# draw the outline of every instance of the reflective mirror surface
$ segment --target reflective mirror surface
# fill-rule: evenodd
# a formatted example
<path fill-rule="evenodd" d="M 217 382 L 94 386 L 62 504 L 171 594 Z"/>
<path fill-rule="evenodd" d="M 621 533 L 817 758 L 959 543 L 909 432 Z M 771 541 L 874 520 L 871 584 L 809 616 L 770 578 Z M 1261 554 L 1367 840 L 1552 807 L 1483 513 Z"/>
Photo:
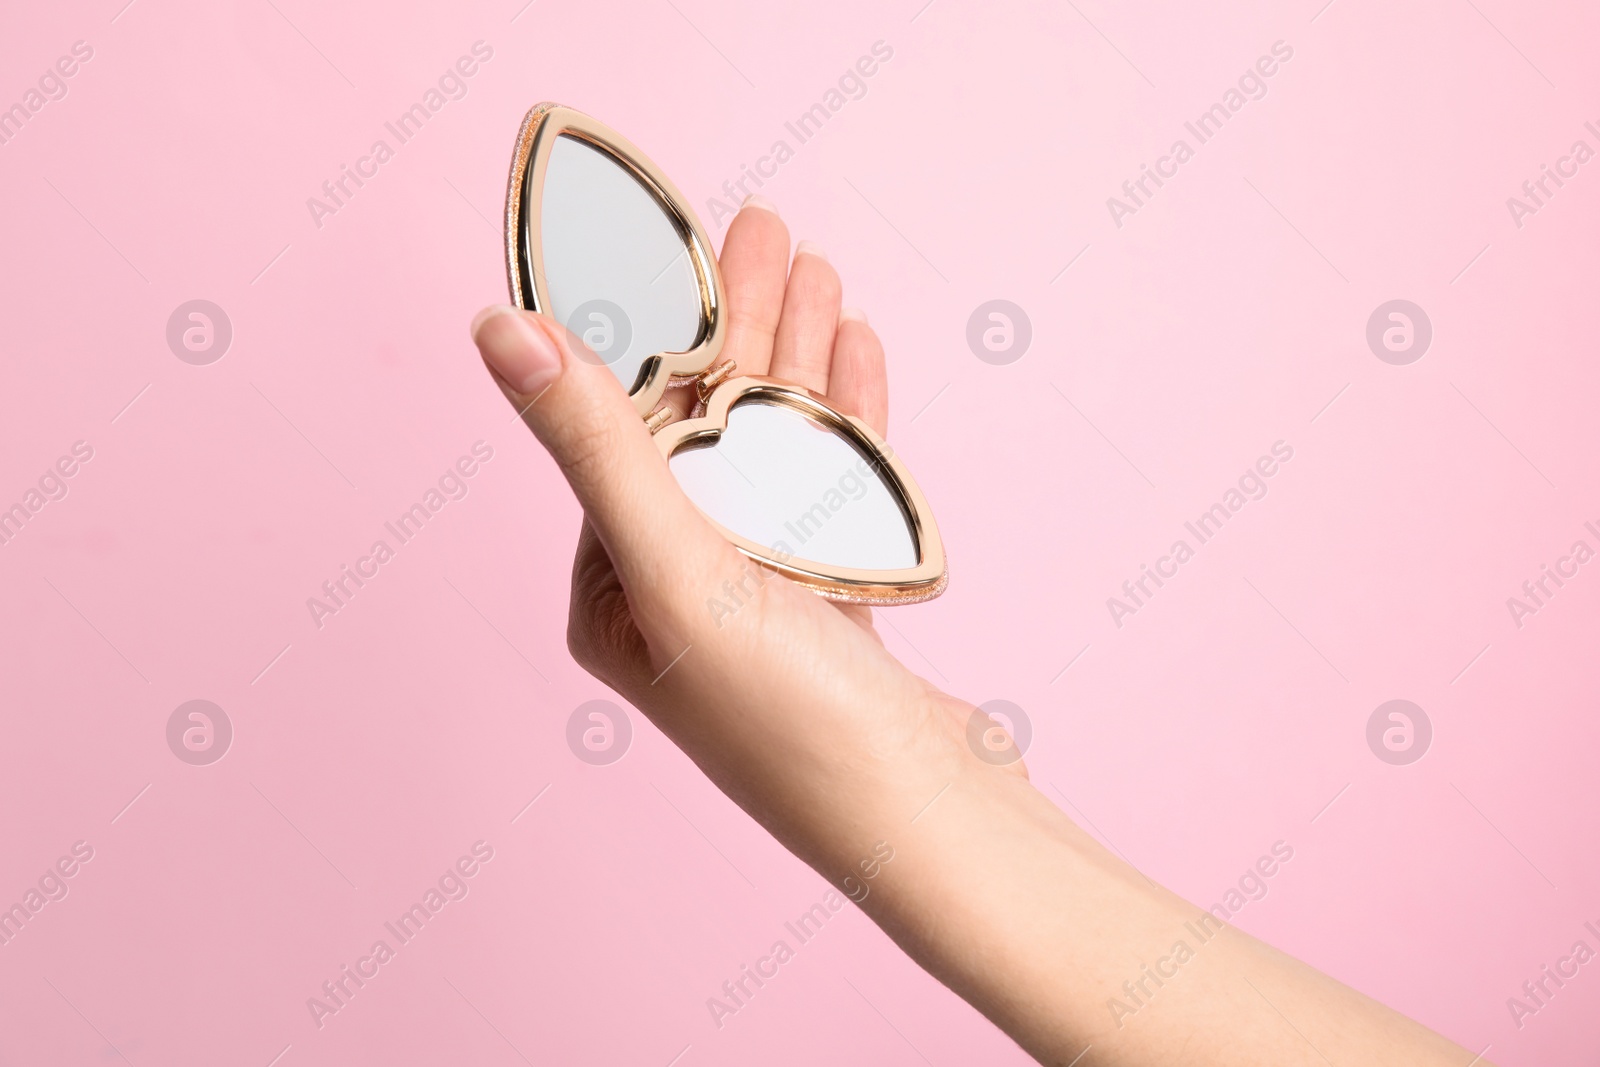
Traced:
<path fill-rule="evenodd" d="M 645 363 L 657 353 L 686 351 L 695 345 L 701 330 L 702 308 L 699 286 L 684 237 L 655 197 L 615 156 L 564 133 L 552 144 L 539 209 L 545 284 L 550 297 L 550 313 L 585 341 L 631 393 L 638 388 Z"/>
<path fill-rule="evenodd" d="M 918 547 L 895 490 L 881 477 L 876 467 L 844 436 L 785 405 L 759 399 L 738 402 L 729 410 L 727 427 L 715 444 L 678 451 L 670 459 L 671 469 L 691 499 L 717 523 L 755 543 L 799 560 L 855 569 L 904 569 L 919 564 Z"/>

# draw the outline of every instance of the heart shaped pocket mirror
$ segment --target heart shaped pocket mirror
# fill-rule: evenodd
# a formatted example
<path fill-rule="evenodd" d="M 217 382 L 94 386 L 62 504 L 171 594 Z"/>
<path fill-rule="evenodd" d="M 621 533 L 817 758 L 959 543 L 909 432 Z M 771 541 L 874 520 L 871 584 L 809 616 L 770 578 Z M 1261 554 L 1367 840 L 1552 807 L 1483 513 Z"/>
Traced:
<path fill-rule="evenodd" d="M 550 315 L 566 325 L 623 383 L 682 488 L 743 554 L 830 599 L 878 606 L 936 598 L 948 584 L 943 546 L 926 500 L 891 448 L 866 425 L 804 387 L 765 376 L 739 376 L 732 361 L 718 361 L 727 328 L 724 290 L 714 251 L 700 222 L 676 188 L 637 148 L 601 122 L 568 108 L 544 102 L 528 112 L 518 136 L 507 193 L 506 244 L 510 293 L 517 306 Z M 668 389 L 693 386 L 695 399 L 685 419 L 668 399 Z"/>

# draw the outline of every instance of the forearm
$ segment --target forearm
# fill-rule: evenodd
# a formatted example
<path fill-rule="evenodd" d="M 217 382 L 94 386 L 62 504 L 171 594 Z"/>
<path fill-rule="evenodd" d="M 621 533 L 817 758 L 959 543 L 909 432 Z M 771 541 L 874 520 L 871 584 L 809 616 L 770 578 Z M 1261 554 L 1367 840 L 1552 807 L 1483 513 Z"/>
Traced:
<path fill-rule="evenodd" d="M 908 953 L 1045 1063 L 1067 1065 L 1092 1045 L 1082 1064 L 1144 1064 L 1181 1058 L 1192 1064 L 1272 1063 L 1469 1064 L 1473 1055 L 1398 1014 L 1218 920 L 1150 882 L 1083 832 L 1026 781 L 976 765 L 953 782 L 930 808 L 897 831 L 894 859 L 875 880 L 862 906 Z"/>
<path fill-rule="evenodd" d="M 659 685 L 643 682 L 656 665 L 642 669 L 635 698 L 719 786 L 795 853 L 851 896 L 919 963 L 1002 1028 L 1041 1062 L 1067 1065 L 1092 1045 L 1082 1064 L 1141 1064 L 1178 1058 L 1193 1064 L 1360 1062 L 1465 1067 L 1474 1057 L 1426 1029 L 1231 927 L 1156 885 L 1093 840 L 1018 773 L 979 761 L 966 746 L 970 708 L 885 667 L 888 653 L 853 627 L 842 630 L 822 658 L 827 670 L 763 645 L 772 639 L 763 610 L 786 604 L 790 621 L 814 617 L 824 606 L 800 591 L 779 587 L 714 640 L 698 633 L 693 661 L 686 660 Z M 688 634 L 656 641 L 664 651 L 692 643 Z M 759 675 L 740 668 L 751 661 L 767 664 Z M 882 863 L 879 842 L 895 857 Z"/>

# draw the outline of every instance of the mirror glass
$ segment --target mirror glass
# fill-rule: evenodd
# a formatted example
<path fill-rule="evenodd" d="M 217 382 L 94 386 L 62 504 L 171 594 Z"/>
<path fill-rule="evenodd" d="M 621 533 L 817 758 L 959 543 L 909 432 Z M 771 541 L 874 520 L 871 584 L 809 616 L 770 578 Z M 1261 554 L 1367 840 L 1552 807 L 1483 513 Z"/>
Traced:
<path fill-rule="evenodd" d="M 686 241 L 656 197 L 613 155 L 564 133 L 551 146 L 539 212 L 546 287 L 550 297 L 550 313 L 575 333 L 607 364 L 630 393 L 639 387 L 647 362 L 658 353 L 686 351 L 694 346 L 700 334 L 702 313 L 699 286 Z"/>
<path fill-rule="evenodd" d="M 757 544 L 803 561 L 860 569 L 904 569 L 918 565 L 918 547 L 897 493 L 874 465 L 848 438 L 786 405 L 754 398 L 739 401 L 730 409 L 727 427 L 712 445 L 683 449 L 672 456 L 669 466 L 691 499 L 717 523 Z"/>

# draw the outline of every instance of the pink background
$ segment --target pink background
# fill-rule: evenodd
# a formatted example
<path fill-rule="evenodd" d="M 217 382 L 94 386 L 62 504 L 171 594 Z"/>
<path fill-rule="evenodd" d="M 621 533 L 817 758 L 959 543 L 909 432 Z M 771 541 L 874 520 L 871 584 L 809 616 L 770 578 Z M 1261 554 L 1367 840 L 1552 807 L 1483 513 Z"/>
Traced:
<path fill-rule="evenodd" d="M 633 712 L 633 748 L 609 767 L 580 763 L 564 741 L 571 710 L 609 693 L 568 660 L 562 634 L 576 507 L 551 465 L 490 385 L 465 332 L 473 311 L 505 296 L 498 216 L 512 141 L 526 107 L 549 98 L 593 112 L 649 151 L 701 210 L 880 39 L 894 55 L 765 188 L 798 236 L 821 242 L 886 341 L 894 386 L 890 438 L 937 508 L 953 576 L 942 600 L 880 614 L 890 648 L 956 694 L 1025 708 L 1034 781 L 1154 878 L 1208 905 L 1279 839 L 1296 853 L 1237 923 L 1503 1064 L 1588 1064 L 1600 1049 L 1600 962 L 1517 1028 L 1505 1001 L 1600 922 L 1594 663 L 1600 566 L 1591 562 L 1519 630 L 1505 602 L 1600 519 L 1594 407 L 1599 160 L 1517 227 L 1505 201 L 1600 123 L 1599 17 L 1582 6 L 1463 0 L 1192 4 L 919 3 L 475 2 L 404 11 L 389 3 L 96 1 L 8 9 L 0 37 L 0 107 L 17 100 L 79 39 L 94 55 L 0 152 L 5 211 L 0 506 L 10 506 L 80 439 L 95 455 L 0 553 L 5 724 L 0 770 L 0 904 L 17 900 L 78 840 L 95 855 L 0 953 L 0 1064 L 342 1064 L 1024 1062 L 1011 1042 L 916 968 L 851 907 L 719 1030 L 704 1003 L 827 890 Z M 305 1003 L 479 839 L 495 850 L 469 887 L 319 1030 Z M 1295 458 L 1135 616 L 1115 626 L 1105 603 L 1279 439 Z M 313 626 L 306 603 L 481 438 L 495 457 L 338 615 Z M 1105 203 L 1281 39 L 1294 58 L 1136 214 L 1115 226 Z M 315 226 L 305 201 L 352 163 L 478 39 L 494 56 L 338 213 Z M 236 733 L 221 762 L 191 767 L 167 748 L 167 717 L 196 697 L 221 705 Z M 1366 346 L 1368 315 L 1397 297 L 1426 309 L 1435 339 L 1420 362 L 1392 367 Z M 167 316 L 195 297 L 225 308 L 235 336 L 221 361 L 194 367 L 168 350 Z M 1373 708 L 1412 699 L 1433 722 L 1432 749 L 1409 767 L 1381 763 L 1364 738 Z M 981 363 L 964 340 L 973 308 L 999 297 L 1025 309 L 1034 339 L 1014 364 Z"/>

